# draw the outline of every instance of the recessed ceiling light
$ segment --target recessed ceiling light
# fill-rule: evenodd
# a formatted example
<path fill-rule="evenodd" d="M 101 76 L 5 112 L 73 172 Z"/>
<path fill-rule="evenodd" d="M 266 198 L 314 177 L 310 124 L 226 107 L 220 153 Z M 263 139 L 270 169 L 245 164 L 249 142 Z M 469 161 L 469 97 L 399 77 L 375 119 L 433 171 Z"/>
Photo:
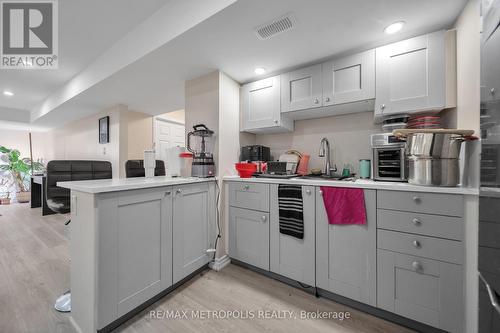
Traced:
<path fill-rule="evenodd" d="M 404 21 L 400 21 L 391 24 L 384 29 L 384 32 L 387 34 L 393 34 L 400 31 L 403 27 L 405 23 Z"/>
<path fill-rule="evenodd" d="M 4 90 L 3 93 L 5 96 L 13 96 L 14 94 L 13 92 L 6 90 Z"/>
<path fill-rule="evenodd" d="M 266 72 L 265 68 L 261 67 L 256 67 L 258 68 L 255 68 L 254 72 L 256 73 L 254 74 L 260 75 L 265 74 L 263 73 L 267 73 Z"/>

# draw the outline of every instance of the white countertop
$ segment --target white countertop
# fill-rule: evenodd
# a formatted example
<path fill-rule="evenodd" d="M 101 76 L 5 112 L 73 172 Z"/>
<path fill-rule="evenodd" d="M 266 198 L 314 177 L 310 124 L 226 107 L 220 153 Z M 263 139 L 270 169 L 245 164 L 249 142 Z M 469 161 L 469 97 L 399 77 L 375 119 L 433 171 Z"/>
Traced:
<path fill-rule="evenodd" d="M 217 178 L 194 178 L 196 177 L 182 178 L 178 177 L 174 178 L 165 176 L 157 176 L 152 178 L 139 177 L 135 178 L 120 178 L 97 180 L 70 181 L 66 182 L 58 182 L 57 186 L 77 191 L 95 194 L 100 193 L 131 190 L 151 188 L 167 186 L 215 181 Z"/>
<path fill-rule="evenodd" d="M 359 179 L 355 181 L 322 180 L 320 179 L 302 179 L 299 177 L 288 179 L 264 178 L 241 178 L 237 176 L 226 176 L 222 179 L 225 181 L 252 182 L 259 183 L 282 184 L 291 184 L 317 186 L 345 187 L 387 190 L 408 191 L 455 194 L 470 195 L 478 195 L 480 191 L 476 188 L 456 187 L 439 187 L 414 185 L 402 182 L 390 182 L 367 180 Z"/>

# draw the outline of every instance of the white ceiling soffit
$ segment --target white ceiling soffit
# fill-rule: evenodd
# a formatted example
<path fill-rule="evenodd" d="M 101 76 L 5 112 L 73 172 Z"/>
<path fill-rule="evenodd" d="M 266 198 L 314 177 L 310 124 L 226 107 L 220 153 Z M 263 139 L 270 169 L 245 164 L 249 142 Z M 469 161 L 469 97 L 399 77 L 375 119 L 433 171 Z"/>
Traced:
<path fill-rule="evenodd" d="M 31 120 L 35 122 L 39 119 L 90 88 L 154 50 L 165 44 L 236 1 L 237 0 L 213 0 L 209 1 L 199 0 L 172 0 L 114 44 L 85 69 L 62 87 L 54 92 L 40 105 L 34 108 L 31 113 Z"/>

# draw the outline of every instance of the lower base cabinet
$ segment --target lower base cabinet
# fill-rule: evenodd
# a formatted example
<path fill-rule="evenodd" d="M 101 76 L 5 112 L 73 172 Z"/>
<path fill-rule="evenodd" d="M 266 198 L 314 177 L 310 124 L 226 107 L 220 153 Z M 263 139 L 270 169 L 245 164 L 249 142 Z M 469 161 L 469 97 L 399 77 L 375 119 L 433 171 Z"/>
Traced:
<path fill-rule="evenodd" d="M 299 282 L 313 286 L 315 285 L 315 198 L 313 186 L 302 186 L 304 233 L 303 239 L 299 239 L 285 234 L 281 234 L 279 228 L 278 185 L 271 185 L 270 190 L 270 195 L 271 201 L 270 206 L 271 210 L 270 233 L 270 270 L 273 272 Z"/>
<path fill-rule="evenodd" d="M 229 209 L 229 253 L 230 257 L 235 259 L 265 270 L 269 270 L 269 213 L 254 210 L 231 207 Z"/>
<path fill-rule="evenodd" d="M 379 249 L 377 253 L 378 259 L 378 297 L 377 304 L 380 308 L 417 321 L 451 332 L 462 332 L 463 304 L 462 265 L 458 265 Z"/>
<path fill-rule="evenodd" d="M 364 190 L 365 204 L 367 219 L 367 225 L 329 225 L 326 212 L 319 186 L 316 190 L 316 282 L 318 287 L 339 295 L 370 305 L 376 306 L 376 194 L 376 190 Z"/>
<path fill-rule="evenodd" d="M 179 186 L 173 188 L 173 283 L 177 283 L 182 279 L 208 263 L 210 258 L 207 252 L 209 248 L 209 225 L 213 225 L 211 218 L 214 214 L 215 201 L 213 199 L 211 188 L 214 184 L 202 183 Z"/>

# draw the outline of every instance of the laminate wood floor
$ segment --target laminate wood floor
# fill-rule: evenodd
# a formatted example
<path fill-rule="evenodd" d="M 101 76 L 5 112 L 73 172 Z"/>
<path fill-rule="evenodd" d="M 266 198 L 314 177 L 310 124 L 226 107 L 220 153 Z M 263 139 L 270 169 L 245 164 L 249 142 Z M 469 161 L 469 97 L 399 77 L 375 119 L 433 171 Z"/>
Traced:
<path fill-rule="evenodd" d="M 362 332 L 403 333 L 412 331 L 392 323 L 325 299 L 319 299 L 302 291 L 238 266 L 231 265 L 219 272 L 205 271 L 119 327 L 116 331 L 128 333 L 169 332 L 327 332 L 333 333 Z M 66 217 L 59 215 L 42 217 L 39 209 L 31 209 L 25 204 L 13 204 L 5 206 L 0 205 L 0 280 L 0 332 L 16 333 L 21 332 L 59 332 L 70 333 L 74 332 L 69 321 L 69 314 L 63 314 L 52 309 L 55 298 L 69 288 L 69 250 L 64 225 Z M 350 319 L 301 319 L 301 311 L 312 313 L 322 311 L 332 314 L 349 311 Z M 201 316 L 226 316 L 230 314 L 257 318 L 237 318 L 201 319 Z M 278 315 L 287 318 L 269 318 Z M 177 316 L 168 320 L 165 316 Z"/>

